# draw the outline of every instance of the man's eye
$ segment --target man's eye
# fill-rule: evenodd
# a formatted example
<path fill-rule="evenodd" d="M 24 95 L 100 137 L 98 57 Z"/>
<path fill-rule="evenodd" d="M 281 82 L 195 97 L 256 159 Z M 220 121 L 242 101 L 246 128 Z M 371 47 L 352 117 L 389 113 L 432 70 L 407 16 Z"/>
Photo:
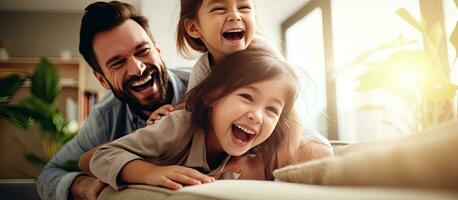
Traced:
<path fill-rule="evenodd" d="M 135 53 L 135 55 L 140 57 L 147 56 L 149 54 L 150 48 L 144 48 L 146 49 L 141 49 L 141 50 Z"/>
<path fill-rule="evenodd" d="M 253 101 L 253 97 L 251 95 L 244 93 L 238 95 L 245 99 L 251 102 Z"/>
<path fill-rule="evenodd" d="M 125 60 L 119 60 L 110 65 L 111 68 L 118 68 L 122 66 L 124 64 Z"/>

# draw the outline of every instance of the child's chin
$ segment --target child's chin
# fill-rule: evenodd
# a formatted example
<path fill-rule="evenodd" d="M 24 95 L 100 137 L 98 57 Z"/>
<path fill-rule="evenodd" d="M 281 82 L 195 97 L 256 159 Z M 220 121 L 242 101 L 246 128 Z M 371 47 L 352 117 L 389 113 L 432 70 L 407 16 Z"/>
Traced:
<path fill-rule="evenodd" d="M 237 150 L 239 151 L 226 151 L 229 155 L 234 156 L 241 156 L 247 152 L 248 151 L 243 151 Z"/>

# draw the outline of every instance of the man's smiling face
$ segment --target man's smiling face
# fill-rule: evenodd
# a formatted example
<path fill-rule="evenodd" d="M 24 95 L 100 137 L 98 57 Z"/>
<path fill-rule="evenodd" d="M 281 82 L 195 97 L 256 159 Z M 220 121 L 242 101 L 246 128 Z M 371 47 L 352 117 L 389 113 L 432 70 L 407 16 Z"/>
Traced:
<path fill-rule="evenodd" d="M 98 62 L 104 74 L 95 72 L 96 77 L 106 89 L 111 89 L 116 96 L 127 103 L 133 103 L 140 106 L 144 110 L 150 110 L 164 102 L 166 93 L 167 80 L 163 80 L 163 73 L 166 73 L 164 64 L 159 54 L 159 50 L 145 31 L 139 24 L 134 21 L 129 19 L 124 22 L 120 25 L 112 29 L 98 33 L 94 36 L 93 43 L 93 49 Z"/>

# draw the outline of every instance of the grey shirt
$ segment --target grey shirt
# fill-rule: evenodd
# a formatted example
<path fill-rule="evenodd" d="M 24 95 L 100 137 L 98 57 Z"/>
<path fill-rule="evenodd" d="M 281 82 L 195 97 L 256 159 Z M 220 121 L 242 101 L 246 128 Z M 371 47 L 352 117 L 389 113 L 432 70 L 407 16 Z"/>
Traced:
<path fill-rule="evenodd" d="M 37 191 L 42 199 L 67 199 L 69 196 L 69 190 L 71 185 L 76 177 L 83 174 L 79 171 L 69 171 L 65 170 L 64 166 L 67 161 L 78 161 L 82 154 L 98 145 L 103 144 L 123 136 L 145 126 L 145 119 L 133 112 L 128 105 L 122 102 L 115 97 L 112 92 L 108 92 L 99 103 L 96 104 L 91 111 L 86 121 L 81 128 L 79 132 L 74 138 L 64 145 L 42 170 L 37 181 Z M 190 68 L 177 68 L 168 70 L 169 80 L 170 85 L 173 89 L 174 93 L 172 104 L 177 103 L 181 100 L 185 92 L 190 70 Z"/>
<path fill-rule="evenodd" d="M 125 136 L 102 146 L 95 152 L 90 162 L 90 170 L 98 179 L 108 184 L 115 189 L 121 189 L 126 186 L 118 177 L 121 170 L 128 162 L 138 159 L 143 159 L 148 162 L 158 165 L 181 165 L 196 169 L 206 174 L 211 175 L 222 171 L 224 167 L 230 158 L 228 154 L 214 169 L 210 168 L 206 158 L 206 136 L 204 130 L 193 125 L 190 112 L 183 110 L 178 110 L 164 117 L 157 121 L 151 126 L 140 129 L 133 133 Z"/>

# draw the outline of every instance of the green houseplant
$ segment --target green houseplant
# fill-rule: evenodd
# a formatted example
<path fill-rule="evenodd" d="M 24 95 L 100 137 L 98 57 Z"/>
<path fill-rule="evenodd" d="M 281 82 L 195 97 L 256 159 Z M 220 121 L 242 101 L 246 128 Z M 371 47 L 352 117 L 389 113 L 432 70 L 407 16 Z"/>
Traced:
<path fill-rule="evenodd" d="M 0 120 L 5 120 L 10 122 L 16 126 L 23 129 L 38 128 L 42 144 L 45 157 L 43 158 L 29 151 L 25 156 L 30 163 L 41 169 L 46 163 L 57 151 L 63 144 L 74 136 L 77 130 L 71 130 L 68 122 L 59 111 L 57 108 L 57 98 L 61 91 L 61 87 L 59 83 L 60 79 L 57 71 L 54 65 L 49 62 L 46 58 L 41 58 L 33 74 L 25 76 L 21 76 L 17 74 L 13 74 L 0 78 L 0 84 L 4 88 L 0 92 Z M 22 99 L 18 102 L 11 102 L 10 97 L 14 95 L 18 88 L 27 81 L 30 81 L 30 96 Z M 67 168 L 72 169 L 76 167 L 76 163 L 67 163 Z"/>
<path fill-rule="evenodd" d="M 364 73 L 356 79 L 359 83 L 356 92 L 364 92 L 376 89 L 384 89 L 399 97 L 408 104 L 414 122 L 404 121 L 409 128 L 408 132 L 416 132 L 439 124 L 452 118 L 456 118 L 456 112 L 453 111 L 453 99 L 456 95 L 458 89 L 458 85 L 453 84 L 450 79 L 450 69 L 447 63 L 441 60 L 439 53 L 440 43 L 444 41 L 443 35 L 443 30 L 438 22 L 429 26 L 425 20 L 418 21 L 405 9 L 401 8 L 396 13 L 422 34 L 424 43 L 424 48 L 415 50 L 406 50 L 402 48 L 416 42 L 417 41 L 405 41 L 401 36 L 392 43 L 384 44 L 372 50 L 363 53 L 348 66 L 353 66 L 362 65 L 366 67 Z M 453 32 L 448 40 L 454 47 L 457 52 L 453 62 L 456 62 L 458 55 L 458 21 Z M 370 57 L 376 54 L 386 53 L 389 52 L 388 58 L 382 62 L 371 62 Z M 361 111 L 371 111 L 385 108 L 383 106 L 371 105 L 364 105 L 358 109 Z M 458 7 L 458 1 L 454 0 L 457 7 Z M 396 126 L 389 122 L 385 122 L 391 125 Z M 400 131 L 401 129 L 394 127 Z"/>

